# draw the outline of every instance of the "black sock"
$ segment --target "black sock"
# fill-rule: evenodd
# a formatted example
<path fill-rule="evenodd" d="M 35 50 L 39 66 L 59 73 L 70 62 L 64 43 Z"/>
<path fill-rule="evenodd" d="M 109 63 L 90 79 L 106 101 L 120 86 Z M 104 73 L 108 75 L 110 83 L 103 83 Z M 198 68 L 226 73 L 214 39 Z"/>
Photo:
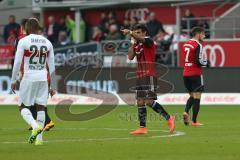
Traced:
<path fill-rule="evenodd" d="M 140 123 L 140 127 L 146 127 L 146 120 L 147 114 L 147 110 L 145 106 L 139 106 L 138 109 L 138 118 Z"/>
<path fill-rule="evenodd" d="M 151 106 L 153 110 L 161 115 L 167 120 L 171 117 L 170 116 L 165 110 L 158 102 L 154 102 L 152 106 Z"/>
<path fill-rule="evenodd" d="M 194 100 L 194 98 L 193 97 L 189 97 L 189 99 L 187 101 L 185 108 L 185 112 L 189 113 L 189 111 L 191 108 L 193 104 Z"/>
<path fill-rule="evenodd" d="M 193 112 L 192 116 L 192 120 L 195 124 L 197 122 L 197 118 L 200 107 L 200 99 L 194 99 L 192 111 Z"/>
<path fill-rule="evenodd" d="M 29 108 L 29 109 L 32 114 L 33 117 L 36 121 L 37 117 L 37 110 L 35 105 L 34 105 Z"/>
<path fill-rule="evenodd" d="M 45 114 L 46 120 L 45 121 L 45 125 L 49 123 L 50 123 L 51 120 L 49 116 L 47 111 L 47 107 L 45 107 Z"/>

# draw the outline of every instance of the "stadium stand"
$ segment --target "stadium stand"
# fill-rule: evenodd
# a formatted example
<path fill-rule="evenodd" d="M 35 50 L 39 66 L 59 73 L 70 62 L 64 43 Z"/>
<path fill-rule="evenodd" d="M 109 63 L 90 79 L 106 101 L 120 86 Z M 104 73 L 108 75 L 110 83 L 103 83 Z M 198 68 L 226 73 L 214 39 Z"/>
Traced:
<path fill-rule="evenodd" d="M 105 51 L 112 47 L 111 42 L 109 46 L 104 40 L 117 40 L 113 43 L 115 47 L 119 45 L 119 40 L 122 40 L 124 45 L 128 44 L 124 42 L 130 38 L 124 36 L 120 33 L 120 29 L 125 28 L 130 28 L 136 23 L 144 23 L 150 28 L 150 36 L 155 39 L 158 44 L 158 51 L 157 61 L 165 64 L 169 66 L 175 66 L 179 65 L 178 48 L 178 39 L 185 40 L 190 36 L 191 27 L 196 25 L 204 27 L 206 30 L 206 38 L 211 38 L 215 37 L 224 38 L 224 34 L 232 34 L 232 37 L 237 37 L 239 27 L 237 24 L 232 28 L 227 27 L 229 31 L 218 33 L 222 25 L 215 25 L 220 23 L 227 24 L 223 22 L 228 17 L 232 17 L 233 12 L 237 12 L 236 3 L 231 1 L 226 2 L 222 4 L 218 2 L 214 3 L 202 4 L 195 5 L 193 4 L 180 7 L 181 11 L 181 20 L 180 37 L 178 38 L 176 19 L 176 7 L 172 7 L 171 4 L 179 1 L 165 2 L 167 1 L 155 1 L 153 0 L 146 2 L 135 1 L 129 0 L 127 4 L 126 1 L 111 2 L 107 0 L 103 1 L 99 7 L 95 8 L 98 4 L 95 0 L 87 1 L 58 1 L 50 0 L 34 1 L 26 0 L 14 2 L 16 4 L 8 4 L 3 1 L 3 4 L 0 8 L 10 8 L 8 9 L 2 10 L 0 16 L 3 20 L 0 28 L 2 37 L 0 42 L 3 44 L 10 45 L 3 37 L 3 31 L 7 22 L 6 16 L 7 18 L 13 10 L 17 9 L 16 13 L 22 13 L 16 15 L 16 21 L 19 22 L 23 18 L 28 17 L 31 15 L 40 19 L 43 28 L 42 33 L 44 35 L 53 43 L 56 48 L 69 46 L 70 49 L 72 44 L 77 44 L 80 46 L 85 43 L 87 44 L 95 41 L 98 42 L 98 51 L 103 60 L 107 59 L 104 54 Z M 121 62 L 123 58 L 122 53 L 114 48 L 112 48 Z M 33 8 L 30 8 L 24 4 L 32 2 Z M 206 8 L 207 12 L 200 9 L 199 5 Z M 138 7 L 131 8 L 131 4 L 133 4 Z M 224 13 L 228 13 L 227 16 L 223 17 Z M 121 65 L 128 65 L 126 62 Z M 216 18 L 221 15 L 221 17 Z"/>
<path fill-rule="evenodd" d="M 214 20 L 213 23 L 213 27 L 215 31 L 215 38 L 239 38 L 240 28 L 240 16 L 239 18 L 240 12 L 240 3 L 237 3 L 229 10 L 219 17 Z"/>

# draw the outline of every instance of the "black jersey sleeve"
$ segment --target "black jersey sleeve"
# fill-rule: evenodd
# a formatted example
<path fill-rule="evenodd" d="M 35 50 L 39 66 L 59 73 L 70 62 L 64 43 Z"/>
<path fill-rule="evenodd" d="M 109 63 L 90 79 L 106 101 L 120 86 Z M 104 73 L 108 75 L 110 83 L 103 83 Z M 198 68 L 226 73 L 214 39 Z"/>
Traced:
<path fill-rule="evenodd" d="M 149 47 L 153 45 L 154 43 L 154 41 L 149 37 L 145 37 L 144 40 L 144 44 Z"/>

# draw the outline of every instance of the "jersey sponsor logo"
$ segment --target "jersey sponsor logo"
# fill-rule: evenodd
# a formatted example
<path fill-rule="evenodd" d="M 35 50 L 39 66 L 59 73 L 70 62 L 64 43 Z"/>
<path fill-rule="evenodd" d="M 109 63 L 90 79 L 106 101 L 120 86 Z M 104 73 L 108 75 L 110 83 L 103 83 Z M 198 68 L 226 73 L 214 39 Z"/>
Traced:
<path fill-rule="evenodd" d="M 225 52 L 221 45 L 216 44 L 214 45 L 210 45 L 208 44 L 203 47 L 203 52 L 202 52 L 205 59 L 207 58 L 210 62 L 212 67 L 213 66 L 223 67 L 225 63 Z"/>
<path fill-rule="evenodd" d="M 35 65 L 29 64 L 29 70 L 44 70 L 45 66 L 43 65 Z"/>
<path fill-rule="evenodd" d="M 143 43 L 139 43 L 139 44 L 134 46 L 134 50 L 136 54 L 144 54 L 144 47 Z"/>

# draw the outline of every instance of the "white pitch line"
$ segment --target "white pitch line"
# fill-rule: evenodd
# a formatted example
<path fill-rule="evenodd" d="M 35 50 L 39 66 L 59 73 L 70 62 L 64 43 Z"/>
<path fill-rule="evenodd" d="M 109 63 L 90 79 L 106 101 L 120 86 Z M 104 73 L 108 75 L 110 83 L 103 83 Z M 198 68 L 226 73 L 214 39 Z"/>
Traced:
<path fill-rule="evenodd" d="M 49 143 L 53 143 L 70 142 L 74 142 L 91 141 L 102 141 L 119 140 L 128 140 L 140 138 L 152 138 L 150 139 L 157 138 L 161 138 L 174 137 L 181 136 L 185 135 L 185 132 L 177 131 L 176 130 L 174 134 L 163 135 L 153 136 L 144 136 L 146 137 L 139 136 L 123 137 L 119 137 L 101 138 L 90 138 L 82 139 L 84 138 L 74 139 L 59 139 L 55 140 L 45 141 L 43 142 Z M 132 129 L 116 128 L 60 128 L 56 130 L 101 130 L 120 131 L 125 131 L 130 130 Z M 27 143 L 26 141 L 22 142 L 24 141 L 15 142 L 17 141 L 6 141 L 4 142 L 0 142 L 0 143 L 5 144 L 22 144 Z M 170 131 L 162 130 L 157 130 L 151 129 L 148 131 L 153 132 L 162 132 L 167 133 Z"/>
<path fill-rule="evenodd" d="M 130 128 L 105 128 L 107 127 L 101 128 L 90 128 L 81 127 L 77 128 L 54 128 L 51 130 L 103 130 L 118 131 L 130 131 L 134 129 Z M 0 128 L 0 131 L 12 131 L 10 130 L 15 131 L 25 131 L 28 129 L 18 128 Z M 166 130 L 150 129 L 148 129 L 148 131 L 152 131 L 154 132 L 158 131 L 165 132 L 170 132 Z"/>

